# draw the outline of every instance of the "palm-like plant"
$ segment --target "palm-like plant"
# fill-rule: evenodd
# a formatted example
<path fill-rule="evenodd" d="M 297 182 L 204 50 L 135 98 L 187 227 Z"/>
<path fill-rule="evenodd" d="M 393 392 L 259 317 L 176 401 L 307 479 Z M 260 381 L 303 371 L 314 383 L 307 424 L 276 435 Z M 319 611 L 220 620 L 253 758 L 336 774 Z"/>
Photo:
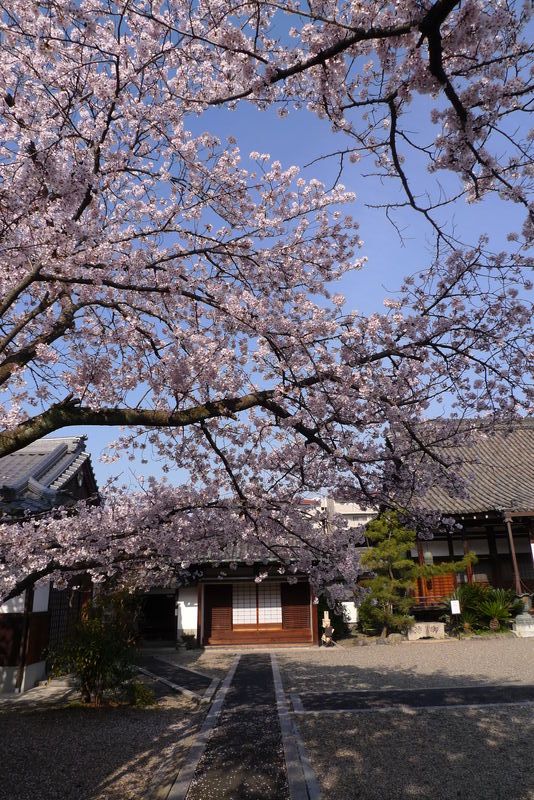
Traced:
<path fill-rule="evenodd" d="M 514 594 L 512 590 L 494 588 L 477 584 L 462 584 L 456 591 L 452 598 L 460 601 L 461 614 L 460 621 L 464 628 L 468 630 L 478 627 L 487 628 L 494 631 L 500 630 L 510 618 L 520 612 L 522 608 L 522 603 Z"/>

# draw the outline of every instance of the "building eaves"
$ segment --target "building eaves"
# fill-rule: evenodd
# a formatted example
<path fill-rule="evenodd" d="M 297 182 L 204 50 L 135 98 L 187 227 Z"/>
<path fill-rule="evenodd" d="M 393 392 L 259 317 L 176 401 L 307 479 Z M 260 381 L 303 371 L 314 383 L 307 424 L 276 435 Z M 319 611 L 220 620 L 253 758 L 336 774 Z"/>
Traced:
<path fill-rule="evenodd" d="M 0 487 L 2 491 L 3 499 L 0 503 L 0 508 L 3 514 L 22 513 L 37 513 L 48 510 L 55 505 L 63 504 L 67 498 L 61 496 L 61 491 L 77 473 L 84 469 L 88 469 L 95 491 L 97 491 L 96 479 L 92 470 L 89 453 L 85 451 L 86 436 L 41 439 L 14 453 L 0 459 Z"/>
<path fill-rule="evenodd" d="M 438 485 L 433 486 L 418 503 L 420 508 L 438 511 L 446 515 L 473 514 L 491 511 L 534 511 L 534 419 L 519 420 L 513 429 L 496 428 L 493 432 L 473 433 L 467 444 L 441 448 L 440 454 L 449 462 L 451 471 L 465 482 L 465 496 L 452 496 Z"/>

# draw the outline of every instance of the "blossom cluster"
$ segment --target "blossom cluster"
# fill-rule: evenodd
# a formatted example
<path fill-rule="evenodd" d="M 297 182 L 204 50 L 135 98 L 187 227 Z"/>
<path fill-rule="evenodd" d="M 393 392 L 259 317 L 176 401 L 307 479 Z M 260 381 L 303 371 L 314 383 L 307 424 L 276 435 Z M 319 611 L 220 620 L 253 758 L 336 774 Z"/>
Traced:
<path fill-rule="evenodd" d="M 453 482 L 446 464 L 431 455 L 435 446 L 459 434 L 464 416 L 506 421 L 532 408 L 532 320 L 526 248 L 532 236 L 532 137 L 521 130 L 531 103 L 531 51 L 525 34 L 528 12 L 502 0 L 374 2 L 244 3 L 237 7 L 225 0 L 150 2 L 12 0 L 1 16 L 0 113 L 0 456 L 66 425 L 123 425 L 119 448 L 152 447 L 170 469 L 186 469 L 188 485 L 172 490 L 160 486 L 137 498 L 114 494 L 101 507 L 0 528 L 0 572 L 9 592 L 29 574 L 93 568 L 95 575 L 137 562 L 139 577 L 196 562 L 213 539 L 219 550 L 233 541 L 254 543 L 254 558 L 276 557 L 283 565 L 311 572 L 318 587 L 355 577 L 359 567 L 344 526 L 331 530 L 327 549 L 312 524 L 295 511 L 302 493 L 324 490 L 367 506 L 410 503 L 434 481 Z M 338 181 L 332 188 L 259 150 L 243 156 L 236 135 L 224 140 L 209 130 L 210 109 L 242 102 L 288 111 L 304 107 L 328 120 L 349 144 L 341 156 L 354 165 L 366 156 L 379 176 L 399 182 L 397 205 L 420 213 L 435 241 L 431 266 L 408 279 L 382 311 L 365 317 L 347 308 L 334 282 L 366 264 L 358 227 L 348 212 L 355 195 Z M 520 213 L 508 252 L 491 252 L 486 238 L 462 244 L 444 217 L 453 202 L 475 202 L 490 193 L 516 205 Z M 411 132 L 414 98 L 426 100 L 436 135 L 430 144 Z M 414 152 L 425 161 L 428 181 L 446 170 L 454 180 L 446 197 L 440 181 L 420 189 L 407 167 Z M 430 425 L 424 420 L 435 415 L 451 419 Z"/>

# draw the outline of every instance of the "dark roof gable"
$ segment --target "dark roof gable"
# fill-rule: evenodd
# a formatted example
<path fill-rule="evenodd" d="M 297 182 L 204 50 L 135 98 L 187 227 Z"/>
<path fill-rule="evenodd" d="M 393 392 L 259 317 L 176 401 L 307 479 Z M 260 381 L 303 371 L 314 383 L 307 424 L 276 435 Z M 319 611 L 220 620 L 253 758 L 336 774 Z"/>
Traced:
<path fill-rule="evenodd" d="M 86 436 L 49 438 L 40 439 L 21 449 L 0 459 L 0 514 L 9 516 L 24 513 L 40 513 L 56 506 L 71 502 L 74 498 L 66 492 L 66 486 L 74 476 L 80 475 L 80 482 L 85 483 L 86 494 L 97 494 L 97 486 L 90 462 L 90 454 L 85 451 Z"/>

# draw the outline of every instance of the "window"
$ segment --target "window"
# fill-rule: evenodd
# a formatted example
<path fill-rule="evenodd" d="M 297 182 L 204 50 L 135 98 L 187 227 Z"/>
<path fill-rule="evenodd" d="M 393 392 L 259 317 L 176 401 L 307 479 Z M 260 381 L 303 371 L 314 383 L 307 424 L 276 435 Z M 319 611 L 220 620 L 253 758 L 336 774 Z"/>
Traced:
<path fill-rule="evenodd" d="M 234 625 L 243 625 L 256 624 L 257 620 L 256 601 L 256 588 L 255 584 L 243 583 L 233 584 L 233 602 L 232 621 Z"/>
<path fill-rule="evenodd" d="M 282 624 L 281 594 L 280 583 L 252 583 L 244 582 L 233 584 L 233 599 L 232 620 L 233 626 L 264 624 Z"/>
<path fill-rule="evenodd" d="M 259 623 L 282 623 L 282 615 L 280 583 L 262 583 L 258 585 L 258 619 Z"/>

